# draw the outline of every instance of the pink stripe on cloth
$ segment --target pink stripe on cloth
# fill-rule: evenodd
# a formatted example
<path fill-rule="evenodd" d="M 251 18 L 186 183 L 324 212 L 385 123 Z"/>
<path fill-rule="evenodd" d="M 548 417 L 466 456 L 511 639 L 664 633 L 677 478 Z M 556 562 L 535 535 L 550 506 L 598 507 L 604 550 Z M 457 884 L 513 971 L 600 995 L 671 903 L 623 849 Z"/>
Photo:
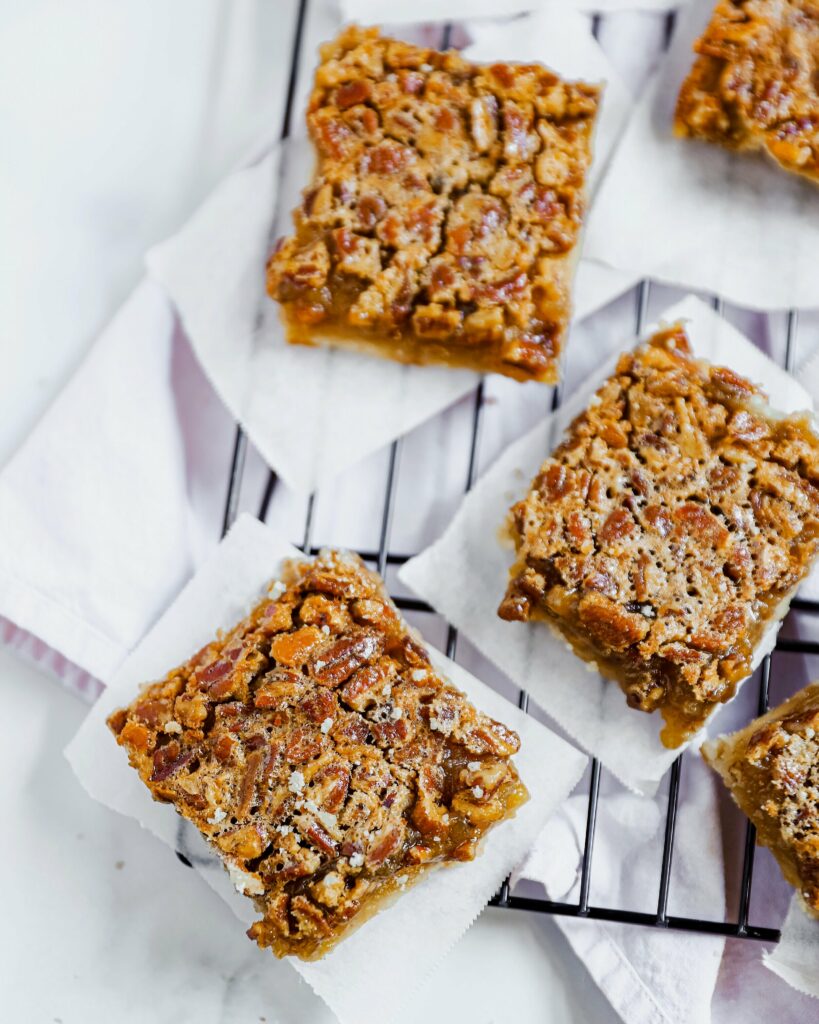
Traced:
<path fill-rule="evenodd" d="M 104 684 L 98 679 L 74 664 L 34 635 L 16 625 L 0 615 L 0 644 L 9 649 L 32 664 L 55 677 L 68 689 L 90 704 L 94 703 L 104 689 Z"/>

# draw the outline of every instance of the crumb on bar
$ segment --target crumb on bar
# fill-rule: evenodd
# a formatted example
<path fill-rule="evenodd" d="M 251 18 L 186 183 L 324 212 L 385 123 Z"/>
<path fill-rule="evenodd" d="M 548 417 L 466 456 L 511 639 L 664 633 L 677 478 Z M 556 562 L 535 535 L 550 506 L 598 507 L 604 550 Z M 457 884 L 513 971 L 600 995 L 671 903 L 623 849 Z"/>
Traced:
<path fill-rule="evenodd" d="M 714 142 L 735 150 L 763 150 L 783 168 L 819 182 L 819 8 L 814 0 L 719 0 L 705 32 L 695 45 L 697 59 L 682 87 L 676 104 L 675 127 L 677 134 Z"/>
<path fill-rule="evenodd" d="M 570 290 L 584 210 L 586 181 L 600 90 L 597 86 L 565 82 L 540 65 L 473 65 L 453 51 L 441 52 L 381 37 L 375 29 L 349 28 L 323 47 L 308 111 L 308 129 L 318 151 L 318 171 L 294 214 L 295 234 L 282 241 L 268 264 L 267 291 L 283 305 L 291 341 L 345 345 L 405 362 L 436 363 L 495 371 L 519 378 L 554 382 L 570 315 Z"/>
<path fill-rule="evenodd" d="M 813 683 L 738 732 L 709 741 L 702 748 L 703 757 L 722 777 L 734 800 L 756 827 L 758 842 L 772 851 L 786 880 L 797 889 L 804 907 L 811 915 L 819 917 L 819 683 Z"/>
<path fill-rule="evenodd" d="M 579 655 L 622 686 L 630 706 L 648 712 L 660 710 L 665 720 L 662 741 L 676 748 L 702 726 L 716 705 L 729 699 L 750 670 L 755 648 L 767 629 L 781 619 L 790 596 L 815 559 L 819 529 L 819 443 L 808 414 L 781 416 L 767 407 L 763 393 L 729 369 L 695 360 L 681 324 L 655 334 L 647 343 L 620 357 L 616 370 L 567 430 L 564 440 L 542 466 L 526 497 L 511 509 L 511 527 L 518 555 L 499 614 L 509 620 L 543 619 L 553 626 Z"/>
<path fill-rule="evenodd" d="M 291 562 L 265 599 L 227 634 L 211 642 L 163 680 L 147 686 L 131 704 L 109 716 L 109 725 L 155 799 L 170 803 L 214 845 L 238 890 L 252 898 L 261 916 L 247 934 L 277 955 L 317 959 L 391 897 L 436 865 L 472 859 L 484 834 L 528 799 L 510 756 L 519 749 L 518 734 L 483 714 L 434 669 L 419 637 L 404 623 L 377 576 L 349 553 L 323 551 L 315 561 Z"/>

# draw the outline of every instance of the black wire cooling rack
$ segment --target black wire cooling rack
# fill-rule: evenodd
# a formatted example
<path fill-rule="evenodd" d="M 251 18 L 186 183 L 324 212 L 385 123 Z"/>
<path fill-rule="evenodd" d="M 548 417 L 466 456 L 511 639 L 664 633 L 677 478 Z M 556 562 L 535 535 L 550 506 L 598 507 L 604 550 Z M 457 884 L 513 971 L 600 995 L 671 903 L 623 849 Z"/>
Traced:
<path fill-rule="evenodd" d="M 742 870 L 736 920 L 713 920 L 671 915 L 667 912 L 683 758 L 681 754 L 670 768 L 668 796 L 656 913 L 592 905 L 589 901 L 597 815 L 600 799 L 601 765 L 592 759 L 578 902 L 564 902 L 514 895 L 507 879 L 490 903 L 494 907 L 548 914 L 776 942 L 781 937 L 778 929 L 753 925 L 749 921 L 756 846 L 755 828 L 749 822 L 746 827 Z M 403 438 L 399 438 L 390 445 L 378 549 L 357 552 L 384 577 L 387 567 L 404 564 L 412 555 L 393 553 L 389 548 Z M 223 525 L 223 535 L 236 518 L 249 440 L 241 427 L 237 426 L 229 474 Z M 289 137 L 308 5 L 307 0 L 299 0 L 295 26 L 281 136 L 282 142 Z M 481 380 L 474 394 L 465 494 L 474 484 L 484 405 L 484 386 Z M 314 543 L 313 532 L 316 493 L 309 497 L 300 549 L 309 554 L 316 554 L 323 545 Z M 788 313 L 784 367 L 792 372 L 796 359 L 798 316 L 793 310 Z M 758 713 L 767 711 L 773 659 L 769 653 L 763 661 L 759 674 Z M 774 650 L 779 653 L 819 654 L 819 643 L 796 639 L 779 639 Z M 635 326 L 639 336 L 645 325 L 651 283 L 644 281 L 637 288 Z M 269 471 L 256 516 L 265 522 L 277 481 L 274 471 Z M 431 606 L 417 598 L 394 596 L 396 606 L 406 611 L 436 614 Z M 793 600 L 791 608 L 819 616 L 819 601 Z M 458 639 L 457 629 L 449 625 L 445 650 L 449 658 L 455 658 Z M 553 412 L 561 402 L 560 385 L 551 389 L 550 407 Z M 450 46 L 451 26 L 442 28 L 441 48 Z M 518 703 L 523 710 L 528 710 L 528 693 L 520 691 Z M 673 14 L 666 22 L 666 46 L 673 30 Z M 723 302 L 715 297 L 713 307 L 722 316 Z M 595 35 L 599 27 L 599 17 L 592 20 Z M 179 852 L 180 860 L 190 865 L 188 857 Z"/>

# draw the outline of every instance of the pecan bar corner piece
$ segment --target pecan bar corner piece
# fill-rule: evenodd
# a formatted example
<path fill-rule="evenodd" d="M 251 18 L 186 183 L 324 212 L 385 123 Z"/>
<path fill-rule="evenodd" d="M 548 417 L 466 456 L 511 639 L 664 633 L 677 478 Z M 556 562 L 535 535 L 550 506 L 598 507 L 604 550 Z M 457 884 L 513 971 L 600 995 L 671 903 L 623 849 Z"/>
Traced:
<path fill-rule="evenodd" d="M 432 867 L 473 858 L 487 830 L 515 813 L 528 796 L 510 757 L 520 748 L 517 734 L 481 713 L 432 666 L 422 640 L 404 623 L 380 581 L 355 555 L 324 550 L 317 559 L 289 564 L 282 578 L 246 618 L 109 717 L 109 725 L 155 799 L 169 803 L 196 826 L 221 857 L 237 889 L 252 898 L 261 915 L 248 934 L 277 955 L 315 959 Z"/>
<path fill-rule="evenodd" d="M 703 757 L 720 775 L 736 803 L 756 827 L 758 842 L 771 850 L 786 880 L 797 889 L 803 908 L 813 916 L 819 917 L 819 805 L 816 800 L 819 787 L 819 683 L 812 683 L 738 732 L 708 741 L 702 747 Z"/>
<path fill-rule="evenodd" d="M 768 409 L 762 392 L 731 370 L 695 360 L 682 325 L 656 333 L 647 343 L 621 356 L 615 372 L 568 429 L 563 441 L 542 466 L 525 498 L 511 509 L 511 527 L 518 555 L 499 614 L 509 620 L 545 619 L 578 653 L 623 688 L 629 705 L 646 712 L 660 711 L 666 723 L 660 737 L 669 748 L 679 746 L 701 727 L 718 704 L 729 699 L 750 670 L 759 640 L 782 618 L 793 593 L 816 559 L 819 534 L 819 442 L 807 414 L 784 416 Z"/>
<path fill-rule="evenodd" d="M 675 130 L 678 135 L 713 142 L 738 151 L 764 151 L 787 171 L 798 173 L 819 184 L 819 8 L 814 0 L 720 0 L 702 37 L 695 43 L 696 60 L 680 91 L 675 112 Z"/>
<path fill-rule="evenodd" d="M 318 151 L 317 173 L 294 214 L 295 234 L 282 241 L 268 264 L 268 293 L 282 304 L 290 341 L 345 346 L 408 363 L 434 363 L 502 373 L 523 380 L 555 381 L 571 312 L 571 289 L 584 213 L 587 174 L 600 91 L 597 86 L 565 82 L 540 65 L 474 65 L 453 51 L 441 52 L 381 37 L 376 30 L 351 27 L 323 47 L 308 112 L 308 129 Z"/>

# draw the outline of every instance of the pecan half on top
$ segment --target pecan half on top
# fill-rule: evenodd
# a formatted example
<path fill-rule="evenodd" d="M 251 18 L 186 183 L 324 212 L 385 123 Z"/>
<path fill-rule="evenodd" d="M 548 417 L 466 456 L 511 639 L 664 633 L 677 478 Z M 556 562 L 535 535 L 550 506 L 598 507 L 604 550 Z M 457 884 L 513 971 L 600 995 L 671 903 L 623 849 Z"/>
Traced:
<path fill-rule="evenodd" d="M 155 799 L 170 803 L 208 839 L 222 859 L 239 891 L 252 897 L 261 916 L 248 934 L 278 956 L 321 957 L 346 933 L 433 866 L 472 859 L 485 832 L 512 814 L 528 797 L 510 757 L 520 748 L 517 734 L 483 714 L 432 667 L 425 646 L 401 618 L 379 578 L 354 555 L 324 550 L 315 560 L 287 564 L 282 578 L 246 618 L 109 717 L 109 725 Z"/>

